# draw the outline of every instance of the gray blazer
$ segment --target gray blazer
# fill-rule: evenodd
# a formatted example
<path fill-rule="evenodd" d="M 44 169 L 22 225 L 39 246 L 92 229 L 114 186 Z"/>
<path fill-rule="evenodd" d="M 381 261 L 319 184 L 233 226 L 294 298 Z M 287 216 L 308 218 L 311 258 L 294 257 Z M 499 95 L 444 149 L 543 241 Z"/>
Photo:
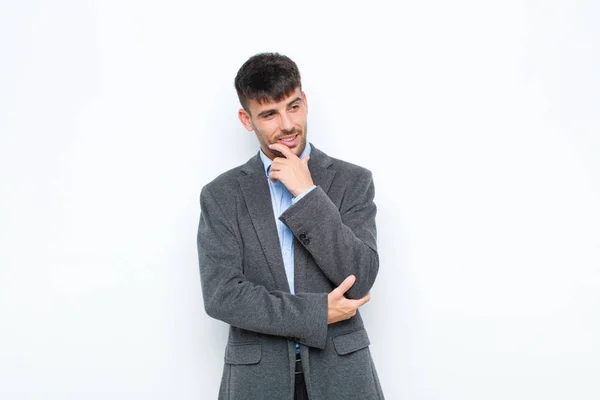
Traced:
<path fill-rule="evenodd" d="M 243 165 L 222 174 L 203 188 L 200 196 L 201 212 L 198 235 L 198 252 L 205 311 L 211 316 L 229 324 L 230 328 L 219 399 L 268 400 L 292 400 L 294 384 L 295 342 L 300 343 L 302 361 L 309 398 L 315 400 L 384 399 L 368 346 L 370 342 L 359 312 L 349 320 L 327 325 L 327 294 L 351 274 L 356 275 L 356 283 L 345 295 L 349 298 L 361 298 L 369 292 L 375 280 L 379 265 L 376 243 L 374 188 L 371 174 L 368 170 L 328 156 L 313 146 L 309 166 L 316 188 L 279 216 L 294 235 L 295 295 L 291 294 L 287 281 L 264 167 L 258 154 Z"/>

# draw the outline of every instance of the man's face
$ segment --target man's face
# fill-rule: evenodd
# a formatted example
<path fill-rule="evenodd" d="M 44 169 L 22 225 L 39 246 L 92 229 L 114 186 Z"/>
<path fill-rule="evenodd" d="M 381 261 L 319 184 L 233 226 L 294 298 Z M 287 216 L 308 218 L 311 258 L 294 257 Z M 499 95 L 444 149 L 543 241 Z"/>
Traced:
<path fill-rule="evenodd" d="M 269 144 L 280 143 L 288 147 L 292 152 L 299 157 L 306 147 L 307 123 L 307 104 L 305 95 L 298 87 L 291 95 L 277 102 L 266 102 L 261 104 L 251 99 L 248 104 L 249 112 L 243 109 L 239 110 L 238 115 L 245 128 L 250 131 L 254 131 L 265 155 L 271 159 L 284 156 L 279 152 L 268 148 Z"/>

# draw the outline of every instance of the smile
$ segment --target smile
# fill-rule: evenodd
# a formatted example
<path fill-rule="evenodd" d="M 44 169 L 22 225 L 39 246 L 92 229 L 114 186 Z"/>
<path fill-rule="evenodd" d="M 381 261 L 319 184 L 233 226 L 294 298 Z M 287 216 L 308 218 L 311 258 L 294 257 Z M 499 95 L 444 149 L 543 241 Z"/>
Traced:
<path fill-rule="evenodd" d="M 298 134 L 294 134 L 296 135 L 288 136 L 278 139 L 278 142 L 283 144 L 287 146 L 287 147 L 291 147 L 295 146 L 297 142 Z"/>

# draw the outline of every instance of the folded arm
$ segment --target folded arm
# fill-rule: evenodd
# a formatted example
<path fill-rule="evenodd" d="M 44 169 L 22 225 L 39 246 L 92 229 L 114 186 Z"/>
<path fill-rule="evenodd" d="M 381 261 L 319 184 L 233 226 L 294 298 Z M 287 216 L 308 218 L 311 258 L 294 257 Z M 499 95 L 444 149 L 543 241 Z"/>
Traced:
<path fill-rule="evenodd" d="M 360 299 L 368 293 L 374 283 L 379 267 L 379 261 L 376 244 L 376 227 L 375 223 L 376 209 L 374 202 L 374 186 L 371 173 L 367 170 L 362 170 L 362 174 L 355 181 L 348 185 L 339 209 L 319 186 L 314 189 L 282 214 L 280 218 L 289 228 L 300 242 L 312 256 L 317 264 L 331 281 L 337 286 L 349 275 L 356 275 L 356 282 L 346 293 L 346 297 L 353 299 Z"/>
<path fill-rule="evenodd" d="M 296 295 L 281 291 L 271 291 L 246 279 L 242 271 L 242 245 L 238 235 L 214 198 L 204 189 L 201 195 L 201 213 L 197 239 L 201 279 L 205 309 L 208 315 L 237 327 L 260 333 L 283 336 L 311 347 L 324 348 L 327 335 L 328 303 L 327 293 L 305 293 Z"/>

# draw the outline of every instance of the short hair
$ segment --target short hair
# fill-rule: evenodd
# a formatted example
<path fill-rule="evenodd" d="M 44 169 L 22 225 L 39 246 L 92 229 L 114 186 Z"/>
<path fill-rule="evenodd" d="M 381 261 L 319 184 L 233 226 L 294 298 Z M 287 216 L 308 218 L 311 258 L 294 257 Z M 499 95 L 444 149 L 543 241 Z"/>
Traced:
<path fill-rule="evenodd" d="M 248 100 L 254 100 L 261 104 L 267 102 L 279 101 L 292 94 L 296 88 L 301 88 L 301 77 L 297 65 L 289 57 L 276 53 L 261 53 L 253 56 L 244 63 L 239 70 L 235 78 L 235 86 L 239 100 L 243 108 L 248 112 Z"/>

